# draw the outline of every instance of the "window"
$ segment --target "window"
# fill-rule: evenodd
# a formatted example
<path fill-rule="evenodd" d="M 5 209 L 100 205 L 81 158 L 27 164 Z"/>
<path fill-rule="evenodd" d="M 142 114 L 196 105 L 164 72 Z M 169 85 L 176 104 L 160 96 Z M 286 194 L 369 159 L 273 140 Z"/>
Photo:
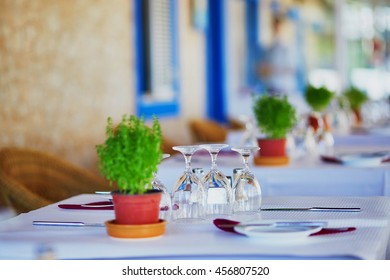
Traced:
<path fill-rule="evenodd" d="M 179 109 L 178 102 L 178 93 L 179 89 L 178 78 L 177 32 L 177 31 L 177 0 L 135 0 L 135 28 L 136 76 L 136 105 L 137 115 L 149 118 L 154 115 L 160 116 L 172 116 L 177 115 Z"/>

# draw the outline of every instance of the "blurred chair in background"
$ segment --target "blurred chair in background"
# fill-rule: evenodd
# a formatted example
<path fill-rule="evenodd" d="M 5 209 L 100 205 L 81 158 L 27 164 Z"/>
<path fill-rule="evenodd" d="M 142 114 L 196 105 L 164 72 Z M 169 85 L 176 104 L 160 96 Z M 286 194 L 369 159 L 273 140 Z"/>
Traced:
<path fill-rule="evenodd" d="M 227 139 L 229 129 L 214 121 L 202 118 L 191 119 L 179 118 L 165 118 L 160 120 L 163 137 L 161 148 L 164 153 L 172 155 L 178 153 L 178 151 L 172 149 L 173 146 L 188 145 L 193 145 L 201 143 L 224 143 Z"/>
<path fill-rule="evenodd" d="M 229 121 L 228 126 L 229 124 L 229 130 L 234 131 L 244 131 L 246 129 L 246 125 L 244 120 L 242 120 L 239 118 L 230 118 Z"/>
<path fill-rule="evenodd" d="M 172 155 L 178 153 L 178 152 L 172 149 L 175 146 L 180 144 L 177 144 L 173 141 L 165 136 L 163 136 L 162 145 L 161 143 L 161 148 L 163 153 L 166 154 Z"/>
<path fill-rule="evenodd" d="M 160 122 L 163 138 L 162 144 L 161 146 L 163 153 L 169 154 L 171 155 L 179 153 L 171 148 L 174 146 L 183 145 L 189 145 L 193 144 L 194 140 L 190 129 L 188 124 L 188 120 L 184 118 L 161 118 Z"/>
<path fill-rule="evenodd" d="M 96 191 L 109 191 L 114 190 L 105 179 L 101 178 L 66 161 L 58 157 L 40 151 L 36 151 L 24 148 L 15 148 L 4 148 L 0 150 L 0 193 L 4 204 L 8 207 L 14 209 L 17 214 L 30 211 L 65 199 L 75 195 L 87 193 L 93 193 Z"/>
<path fill-rule="evenodd" d="M 194 141 L 198 143 L 226 143 L 228 133 L 228 129 L 216 122 L 211 120 L 203 119 L 193 119 L 189 121 L 189 126 L 194 138 Z"/>

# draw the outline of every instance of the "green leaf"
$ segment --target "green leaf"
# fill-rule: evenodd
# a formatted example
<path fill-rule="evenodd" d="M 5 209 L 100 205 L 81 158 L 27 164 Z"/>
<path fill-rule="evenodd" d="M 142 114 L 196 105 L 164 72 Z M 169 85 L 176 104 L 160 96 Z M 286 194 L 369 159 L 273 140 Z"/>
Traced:
<path fill-rule="evenodd" d="M 317 112 L 321 112 L 325 110 L 329 105 L 335 95 L 335 93 L 329 90 L 325 87 L 315 87 L 311 85 L 308 85 L 305 91 L 305 99 L 308 104 L 313 110 Z"/>
<path fill-rule="evenodd" d="M 348 101 L 351 108 L 351 109 L 356 110 L 360 109 L 363 104 L 367 102 L 369 98 L 368 97 L 366 93 L 362 91 L 355 87 L 350 87 L 352 88 L 347 89 L 343 94 Z"/>
<path fill-rule="evenodd" d="M 281 97 L 277 96 L 272 96 L 265 94 L 255 99 L 253 108 L 257 123 L 258 126 L 261 131 L 266 134 L 268 138 L 278 139 L 285 138 L 287 134 L 293 127 L 297 123 L 296 111 L 294 107 L 290 104 L 286 96 Z"/>
<path fill-rule="evenodd" d="M 162 158 L 161 144 L 162 140 L 162 133 L 158 119 L 154 116 L 152 127 L 148 127 L 145 123 L 143 118 L 139 118 L 133 115 L 128 116 L 124 115 L 120 123 L 115 128 L 110 117 L 107 119 L 106 134 L 106 138 L 105 142 L 96 146 L 96 150 L 99 158 L 99 170 L 111 183 L 117 183 L 119 190 L 124 193 L 133 194 L 141 194 L 152 188 L 151 184 L 153 177 Z"/>

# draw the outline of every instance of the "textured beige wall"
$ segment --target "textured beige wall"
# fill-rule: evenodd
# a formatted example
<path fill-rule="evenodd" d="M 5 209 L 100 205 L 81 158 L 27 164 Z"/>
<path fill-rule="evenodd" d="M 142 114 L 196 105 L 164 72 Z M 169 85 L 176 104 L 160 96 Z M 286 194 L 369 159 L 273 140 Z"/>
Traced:
<path fill-rule="evenodd" d="M 106 118 L 110 116 L 119 121 L 123 114 L 134 113 L 135 80 L 133 42 L 133 0 L 0 0 L 0 147 L 11 146 L 29 147 L 54 153 L 80 166 L 97 171 L 95 145 L 104 141 Z M 178 0 L 180 87 L 181 112 L 178 117 L 161 119 L 165 134 L 170 138 L 184 144 L 192 141 L 185 124 L 188 119 L 204 116 L 205 88 L 205 48 L 204 33 L 194 28 L 191 21 L 191 0 Z"/>
<path fill-rule="evenodd" d="M 30 147 L 45 150 L 60 155 L 78 165 L 92 169 L 96 167 L 95 145 L 103 141 L 107 115 L 119 119 L 122 114 L 134 112 L 134 76 L 131 72 L 133 61 L 133 30 L 130 25 L 132 21 L 132 0 L 55 0 L 0 0 L 0 147 L 9 146 Z"/>

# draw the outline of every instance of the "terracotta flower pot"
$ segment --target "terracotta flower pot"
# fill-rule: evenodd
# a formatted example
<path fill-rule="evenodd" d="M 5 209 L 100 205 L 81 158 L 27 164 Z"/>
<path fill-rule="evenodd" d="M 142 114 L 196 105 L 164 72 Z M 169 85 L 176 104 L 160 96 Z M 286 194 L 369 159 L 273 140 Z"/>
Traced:
<path fill-rule="evenodd" d="M 288 164 L 289 160 L 288 156 L 286 154 L 286 138 L 278 139 L 272 139 L 258 138 L 258 145 L 260 149 L 258 153 L 254 158 L 254 163 L 257 165 L 284 165 Z"/>
<path fill-rule="evenodd" d="M 316 133 L 320 126 L 320 125 L 323 125 L 323 129 L 326 131 L 330 131 L 331 129 L 328 119 L 326 114 L 322 115 L 317 113 L 310 113 L 308 117 L 308 126 L 313 128 L 314 133 L 315 131 Z M 321 124 L 320 123 L 321 121 Z"/>
<path fill-rule="evenodd" d="M 112 195 L 114 205 L 115 221 L 116 224 L 136 225 L 147 224 L 151 224 L 158 223 L 159 221 L 160 202 L 162 193 L 160 190 L 151 190 L 144 194 L 139 195 L 135 195 L 123 194 L 119 192 L 113 192 Z"/>
<path fill-rule="evenodd" d="M 260 148 L 259 152 L 261 156 L 274 157 L 286 156 L 286 140 L 287 139 L 284 138 L 280 139 L 258 139 L 258 144 Z"/>
<path fill-rule="evenodd" d="M 362 118 L 361 110 L 359 109 L 353 109 L 353 113 L 355 122 L 355 126 L 358 127 L 362 126 L 363 121 Z"/>

